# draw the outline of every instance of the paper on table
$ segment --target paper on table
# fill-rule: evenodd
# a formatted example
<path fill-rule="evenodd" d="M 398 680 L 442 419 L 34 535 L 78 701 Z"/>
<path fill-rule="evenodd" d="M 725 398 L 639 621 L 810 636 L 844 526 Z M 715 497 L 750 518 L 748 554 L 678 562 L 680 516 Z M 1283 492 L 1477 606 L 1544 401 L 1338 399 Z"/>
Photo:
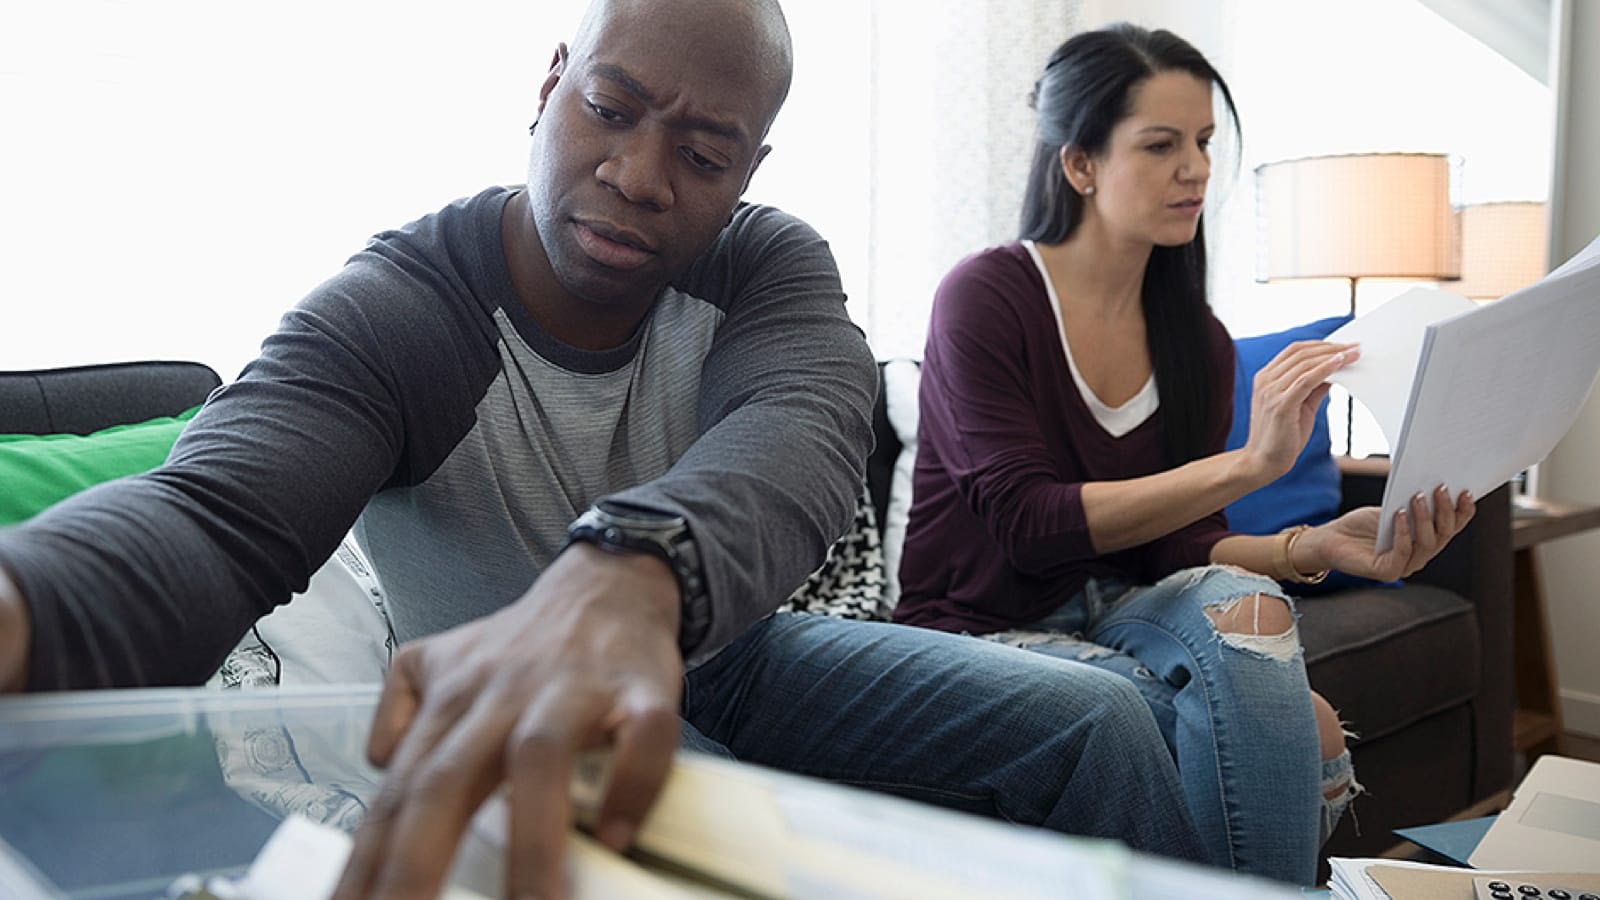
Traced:
<path fill-rule="evenodd" d="M 1334 900 L 1473 900 L 1472 878 L 1491 874 L 1509 880 L 1539 883 L 1559 883 L 1579 889 L 1600 889 L 1600 874 L 1555 873 L 1502 869 L 1475 869 L 1391 859 L 1330 857 L 1330 893 Z"/>
<path fill-rule="evenodd" d="M 1407 867 L 1392 862 L 1371 866 L 1367 872 L 1385 892 L 1386 896 L 1403 900 L 1472 900 L 1474 893 L 1473 878 L 1490 875 L 1512 882 L 1557 885 L 1582 891 L 1600 889 L 1600 876 L 1592 874 L 1533 871 L 1501 871 L 1454 868 L 1425 868 Z"/>
<path fill-rule="evenodd" d="M 251 900 L 321 900 L 331 896 L 351 850 L 352 842 L 350 836 L 333 827 L 316 822 L 300 814 L 293 814 L 283 820 L 250 866 L 242 884 L 240 895 Z M 481 895 L 448 885 L 440 896 L 440 900 L 486 900 Z"/>
<path fill-rule="evenodd" d="M 1333 343 L 1360 343 L 1360 358 L 1330 377 L 1329 381 L 1344 387 L 1372 413 L 1390 447 L 1398 444 L 1427 325 L 1477 309 L 1477 305 L 1464 297 L 1434 289 L 1414 288 L 1334 331 L 1326 340 Z"/>

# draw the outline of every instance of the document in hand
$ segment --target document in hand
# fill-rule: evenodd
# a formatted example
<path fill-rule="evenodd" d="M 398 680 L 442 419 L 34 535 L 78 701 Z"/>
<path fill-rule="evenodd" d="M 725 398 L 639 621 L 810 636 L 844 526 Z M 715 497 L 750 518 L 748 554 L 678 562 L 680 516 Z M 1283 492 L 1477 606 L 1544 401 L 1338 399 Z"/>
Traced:
<path fill-rule="evenodd" d="M 1373 412 L 1393 450 L 1376 547 L 1380 553 L 1393 547 L 1393 515 L 1421 491 L 1432 504 L 1434 488 L 1441 485 L 1479 497 L 1548 455 L 1575 421 L 1600 371 L 1600 243 L 1599 239 L 1535 284 L 1482 307 L 1445 292 L 1420 289 L 1407 292 L 1329 335 L 1330 342 L 1360 342 L 1362 357 L 1329 380 L 1344 387 Z"/>

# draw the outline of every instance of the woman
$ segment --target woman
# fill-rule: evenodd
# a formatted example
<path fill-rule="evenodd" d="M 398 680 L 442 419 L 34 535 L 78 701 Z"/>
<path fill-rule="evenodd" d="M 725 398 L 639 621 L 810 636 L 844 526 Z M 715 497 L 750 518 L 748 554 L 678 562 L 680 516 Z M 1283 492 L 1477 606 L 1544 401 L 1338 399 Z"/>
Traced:
<path fill-rule="evenodd" d="M 1420 495 L 1397 517 L 1394 549 L 1374 553 L 1379 510 L 1359 509 L 1325 525 L 1261 537 L 1228 533 L 1222 507 L 1287 472 L 1307 439 L 1330 375 L 1359 356 L 1356 345 L 1295 343 L 1258 373 L 1246 447 L 1222 452 L 1231 417 L 1233 344 L 1207 304 L 1201 214 L 1210 168 L 1214 89 L 1235 112 L 1227 85 L 1199 52 L 1172 33 L 1119 25 L 1073 37 L 1053 54 L 1035 89 L 1039 142 L 1027 187 L 1021 241 L 968 257 L 944 279 L 936 296 L 922 371 L 918 451 L 897 621 L 971 633 L 1119 672 L 1140 688 L 1178 761 L 1191 811 L 1215 864 L 1306 884 L 1314 879 L 1318 849 L 1358 789 L 1336 713 L 1308 687 L 1291 602 L 1277 582 L 1316 582 L 1331 568 L 1385 580 L 1409 574 L 1431 559 L 1474 514 L 1472 499 L 1440 487 L 1431 506 Z"/>

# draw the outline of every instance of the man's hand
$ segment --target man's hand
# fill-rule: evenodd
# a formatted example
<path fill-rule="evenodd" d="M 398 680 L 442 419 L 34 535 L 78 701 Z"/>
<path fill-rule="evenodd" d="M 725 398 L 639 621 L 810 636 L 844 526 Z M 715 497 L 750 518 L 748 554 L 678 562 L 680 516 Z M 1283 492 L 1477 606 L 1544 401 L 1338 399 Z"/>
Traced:
<path fill-rule="evenodd" d="M 30 641 L 30 622 L 28 609 L 20 593 L 4 569 L 0 567 L 0 693 L 17 693 L 26 689 L 28 657 Z"/>
<path fill-rule="evenodd" d="M 611 778 L 596 825 L 597 837 L 616 850 L 628 846 L 663 784 L 678 740 L 683 667 L 677 641 L 681 602 L 676 581 L 666 563 L 649 555 L 613 554 L 583 543 L 565 550 L 520 600 L 493 615 L 406 646 L 396 656 L 376 712 L 368 749 L 372 762 L 389 770 L 357 836 L 336 896 L 342 900 L 365 896 L 435 898 L 473 813 L 502 780 L 511 785 L 506 893 L 510 896 L 556 898 L 567 894 L 563 863 L 572 814 L 569 791 L 575 755 L 584 750 L 612 747 Z"/>
<path fill-rule="evenodd" d="M 1413 497 L 1408 509 L 1396 513 L 1393 548 L 1385 553 L 1376 553 L 1374 549 L 1381 512 L 1377 507 L 1365 507 L 1354 510 L 1325 525 L 1307 531 L 1295 547 L 1296 557 L 1304 555 L 1308 558 L 1291 560 L 1298 571 L 1309 572 L 1329 568 L 1381 581 L 1388 581 L 1411 575 L 1431 560 L 1468 524 L 1475 513 L 1475 503 L 1470 494 L 1464 491 L 1453 502 L 1448 489 L 1441 485 L 1435 490 L 1432 515 L 1421 493 Z"/>

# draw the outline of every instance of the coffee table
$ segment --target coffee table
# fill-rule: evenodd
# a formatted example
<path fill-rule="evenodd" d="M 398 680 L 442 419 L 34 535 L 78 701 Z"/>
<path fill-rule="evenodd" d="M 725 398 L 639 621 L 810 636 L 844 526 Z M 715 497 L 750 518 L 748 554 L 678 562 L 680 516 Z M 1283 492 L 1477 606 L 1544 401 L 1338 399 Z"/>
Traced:
<path fill-rule="evenodd" d="M 111 900 L 159 897 L 181 874 L 234 875 L 242 873 L 286 813 L 295 810 L 332 824 L 359 814 L 379 779 L 365 760 L 364 744 L 378 692 L 376 686 L 301 689 L 291 692 L 184 690 L 119 691 L 0 699 L 0 897 L 57 896 Z"/>

